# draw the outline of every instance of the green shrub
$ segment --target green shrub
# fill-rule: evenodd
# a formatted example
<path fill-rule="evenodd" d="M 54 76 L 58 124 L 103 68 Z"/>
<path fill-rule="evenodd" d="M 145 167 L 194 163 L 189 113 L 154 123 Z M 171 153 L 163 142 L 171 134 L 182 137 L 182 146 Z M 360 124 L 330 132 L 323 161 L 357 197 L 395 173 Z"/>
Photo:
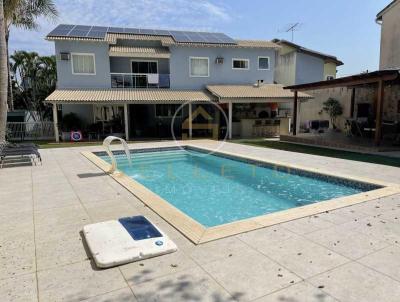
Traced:
<path fill-rule="evenodd" d="M 337 119 L 337 117 L 343 114 L 343 108 L 339 101 L 333 98 L 328 98 L 323 104 L 323 110 L 328 113 L 329 117 L 330 115 L 330 120 L 332 124 L 333 129 L 337 129 L 336 123 Z"/>

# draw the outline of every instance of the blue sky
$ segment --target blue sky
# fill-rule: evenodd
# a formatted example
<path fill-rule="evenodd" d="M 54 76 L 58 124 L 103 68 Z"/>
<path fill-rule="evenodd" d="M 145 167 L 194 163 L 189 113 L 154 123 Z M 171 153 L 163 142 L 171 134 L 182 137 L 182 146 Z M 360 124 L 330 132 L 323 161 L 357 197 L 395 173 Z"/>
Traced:
<path fill-rule="evenodd" d="M 287 25 L 296 22 L 301 22 L 301 27 L 295 34 L 294 42 L 315 50 L 335 55 L 346 64 L 338 69 L 341 76 L 368 70 L 378 69 L 379 56 L 380 26 L 375 23 L 375 15 L 391 1 L 389 0 L 263 0 L 159 0 L 155 1 L 147 0 L 55 0 L 60 15 L 55 21 L 40 20 L 40 30 L 33 32 L 12 28 L 10 43 L 11 52 L 18 49 L 36 51 L 42 54 L 52 54 L 54 50 L 54 44 L 44 40 L 44 36 L 59 23 L 87 24 L 92 25 L 113 25 L 129 27 L 160 28 L 217 31 L 223 32 L 234 38 L 261 39 L 269 39 L 278 38 L 291 39 L 291 35 L 282 31 Z"/>

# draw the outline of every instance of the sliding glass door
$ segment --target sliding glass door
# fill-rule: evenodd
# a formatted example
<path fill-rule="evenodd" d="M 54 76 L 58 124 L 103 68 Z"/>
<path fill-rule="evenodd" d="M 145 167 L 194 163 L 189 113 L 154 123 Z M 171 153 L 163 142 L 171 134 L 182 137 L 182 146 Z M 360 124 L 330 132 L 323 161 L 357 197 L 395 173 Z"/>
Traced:
<path fill-rule="evenodd" d="M 141 61 L 135 60 L 131 62 L 132 66 L 132 73 L 134 73 L 133 78 L 134 87 L 139 88 L 158 87 L 158 83 L 159 79 L 158 74 L 158 61 Z"/>

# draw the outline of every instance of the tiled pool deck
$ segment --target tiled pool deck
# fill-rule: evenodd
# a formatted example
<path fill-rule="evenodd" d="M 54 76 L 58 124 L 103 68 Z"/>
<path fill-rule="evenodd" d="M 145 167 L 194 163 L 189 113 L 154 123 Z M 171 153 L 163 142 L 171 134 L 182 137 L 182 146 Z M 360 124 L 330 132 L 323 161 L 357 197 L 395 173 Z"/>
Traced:
<path fill-rule="evenodd" d="M 146 207 L 129 192 L 80 154 L 84 150 L 101 150 L 101 146 L 41 150 L 43 166 L 0 169 L 0 301 L 145 301 L 210 301 L 214 302 L 237 301 L 284 301 L 288 302 L 369 301 L 399 301 L 400 293 L 400 194 L 309 217 L 296 220 L 196 246 Z M 84 224 L 137 214 L 147 215 L 173 239 L 180 249 L 177 253 L 105 270 L 95 269 L 84 248 L 80 232 Z M 240 145 L 227 143 L 222 150 L 325 170 L 400 184 L 400 169 L 391 167 Z M 173 142 L 133 144 L 132 148 L 173 145 Z M 200 146 L 212 147 L 217 143 L 210 141 L 194 142 Z"/>

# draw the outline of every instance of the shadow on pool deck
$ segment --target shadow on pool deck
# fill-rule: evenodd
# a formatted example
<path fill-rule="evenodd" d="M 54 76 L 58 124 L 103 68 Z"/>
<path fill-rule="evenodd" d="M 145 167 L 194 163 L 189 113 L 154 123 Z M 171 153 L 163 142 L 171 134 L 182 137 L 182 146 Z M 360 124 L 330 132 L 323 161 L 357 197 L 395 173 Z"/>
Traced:
<path fill-rule="evenodd" d="M 80 178 L 88 178 L 99 177 L 107 175 L 105 172 L 99 172 L 97 173 L 84 173 L 78 174 L 76 175 Z"/>

